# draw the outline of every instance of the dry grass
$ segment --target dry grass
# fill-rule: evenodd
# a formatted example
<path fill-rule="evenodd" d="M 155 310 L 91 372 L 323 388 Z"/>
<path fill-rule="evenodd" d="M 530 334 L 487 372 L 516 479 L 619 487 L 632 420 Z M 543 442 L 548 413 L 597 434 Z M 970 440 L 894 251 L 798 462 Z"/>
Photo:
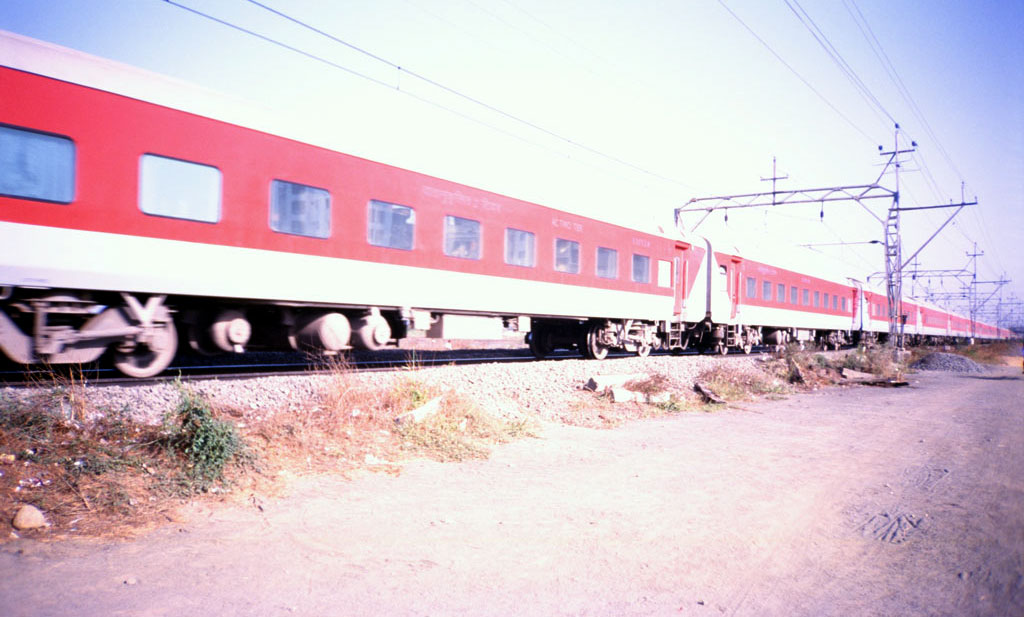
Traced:
<path fill-rule="evenodd" d="M 786 379 L 778 374 L 784 365 L 766 367 L 767 371 L 754 368 L 744 368 L 740 369 L 726 364 L 719 364 L 702 372 L 698 377 L 698 381 L 705 384 L 719 396 L 729 402 L 751 400 L 759 396 L 784 394 L 791 391 Z"/>
<path fill-rule="evenodd" d="M 487 457 L 493 445 L 507 442 L 524 437 L 536 437 L 538 428 L 535 422 L 527 419 L 512 421 L 495 418 L 479 409 L 473 402 L 456 394 L 447 394 L 441 400 L 438 412 L 421 422 L 404 422 L 397 428 L 397 435 L 402 441 L 402 447 L 406 452 L 444 462 Z"/>
<path fill-rule="evenodd" d="M 672 380 L 666 375 L 659 373 L 654 373 L 643 379 L 637 380 L 632 380 L 625 383 L 624 387 L 628 390 L 641 393 L 647 395 L 654 395 L 669 391 L 673 388 Z"/>
<path fill-rule="evenodd" d="M 90 409 L 80 373 L 40 381 L 36 396 L 26 401 L 0 397 L 0 515 L 9 522 L 20 503 L 30 503 L 43 510 L 52 524 L 50 531 L 32 532 L 41 537 L 71 533 L 90 535 L 124 535 L 155 522 L 170 520 L 183 500 L 214 495 L 239 499 L 248 495 L 273 493 L 283 486 L 282 477 L 305 473 L 348 473 L 366 469 L 400 474 L 402 463 L 412 458 L 452 461 L 486 457 L 494 445 L 538 434 L 539 424 L 528 419 L 498 419 L 480 409 L 472 400 L 425 381 L 412 358 L 410 370 L 374 381 L 351 371 L 342 359 L 333 360 L 331 378 L 318 397 L 258 419 L 246 417 L 245 411 L 218 407 L 182 388 L 182 407 L 161 427 L 133 422 L 131 409 Z M 819 354 L 791 353 L 754 368 L 720 363 L 697 377 L 728 402 L 779 396 L 797 387 L 813 387 L 835 379 L 837 368 Z M 628 421 L 684 411 L 714 409 L 689 389 L 693 384 L 679 384 L 667 375 L 656 374 L 627 384 L 628 389 L 647 394 L 670 393 L 667 403 L 613 403 L 609 397 L 582 392 L 559 419 L 567 424 L 607 429 Z M 844 364 L 873 372 L 890 370 L 891 354 L 885 349 L 849 353 Z M 437 412 L 420 422 L 395 422 L 399 416 L 436 399 Z M 805 383 L 791 384 L 797 371 Z M 997 355 L 1001 348 L 986 346 Z"/>
<path fill-rule="evenodd" d="M 623 384 L 623 389 L 649 397 L 667 396 L 667 400 L 655 402 L 614 402 L 611 392 L 596 393 L 582 392 L 565 413 L 558 417 L 565 424 L 584 427 L 605 429 L 614 428 L 628 421 L 661 417 L 670 414 L 688 411 L 709 411 L 714 408 L 704 403 L 703 398 L 693 391 L 690 384 L 683 384 L 669 376 L 661 373 L 653 373 L 641 379 L 634 379 Z"/>
<path fill-rule="evenodd" d="M 62 413 L 66 406 L 54 405 L 55 393 L 47 391 L 26 402 L 0 398 L 0 514 L 8 523 L 21 504 L 31 504 L 44 511 L 53 531 L 91 535 L 123 535 L 157 520 L 171 520 L 170 513 L 181 499 L 193 490 L 187 464 L 179 452 L 168 446 L 168 435 L 164 428 L 138 424 L 132 420 L 126 410 L 85 410 L 94 420 L 70 419 Z"/>
<path fill-rule="evenodd" d="M 900 362 L 896 362 L 893 348 L 886 346 L 862 346 L 846 354 L 843 360 L 842 367 L 873 374 L 886 379 L 899 379 L 906 372 L 907 357 Z"/>
<path fill-rule="evenodd" d="M 399 473 L 403 462 L 415 457 L 451 461 L 487 457 L 493 445 L 537 434 L 537 423 L 494 418 L 465 398 L 422 381 L 414 369 L 400 375 L 387 386 L 371 386 L 337 361 L 330 382 L 317 399 L 291 410 L 277 412 L 259 420 L 243 420 L 243 411 L 219 407 L 183 387 L 179 407 L 160 427 L 134 422 L 131 410 L 89 409 L 79 385 L 49 384 L 38 389 L 36 396 L 26 401 L 0 397 L 0 516 L 9 523 L 21 504 L 33 504 L 44 512 L 52 526 L 45 530 L 23 532 L 40 538 L 68 535 L 126 536 L 153 523 L 174 520 L 174 512 L 185 500 L 210 497 L 240 499 L 257 494 L 272 494 L 283 486 L 282 477 L 311 472 L 351 472 L 362 469 Z M 396 417 L 438 397 L 438 412 L 420 422 L 396 422 Z"/>
<path fill-rule="evenodd" d="M 1001 341 L 999 342 L 958 346 L 949 351 L 968 357 L 978 363 L 994 365 L 1002 365 L 1007 364 L 1007 358 L 1013 360 L 1012 364 L 1019 364 L 1021 356 L 1021 341 Z"/>

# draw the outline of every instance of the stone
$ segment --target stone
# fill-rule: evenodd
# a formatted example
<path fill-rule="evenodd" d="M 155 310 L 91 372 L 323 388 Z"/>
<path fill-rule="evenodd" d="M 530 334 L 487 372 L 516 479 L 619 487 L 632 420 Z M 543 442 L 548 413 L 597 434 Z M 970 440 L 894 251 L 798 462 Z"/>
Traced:
<path fill-rule="evenodd" d="M 47 526 L 48 524 L 44 515 L 39 509 L 34 506 L 25 504 L 19 509 L 13 519 L 12 524 L 15 529 L 22 530 L 41 528 Z"/>
<path fill-rule="evenodd" d="M 853 380 L 872 380 L 878 378 L 876 375 L 869 373 L 862 372 L 847 368 L 841 368 L 841 374 L 843 378 Z"/>
<path fill-rule="evenodd" d="M 439 396 L 432 399 L 423 405 L 415 409 L 397 416 L 394 421 L 398 424 L 402 424 L 408 422 L 413 422 L 417 423 L 437 413 L 440 409 L 440 404 L 442 397 Z"/>
<path fill-rule="evenodd" d="M 671 398 L 671 393 L 667 392 L 661 392 L 657 393 L 650 393 L 646 395 L 646 402 L 649 404 L 666 404 L 670 402 Z"/>
<path fill-rule="evenodd" d="M 632 381 L 641 381 L 647 379 L 648 376 L 643 374 L 625 374 L 621 375 L 597 375 L 593 376 L 585 383 L 585 389 L 600 393 L 616 387 L 621 387 L 626 383 Z"/>
<path fill-rule="evenodd" d="M 706 385 L 700 382 L 694 383 L 694 389 L 704 397 L 709 402 L 717 404 L 724 404 L 727 402 L 719 396 Z"/>
<path fill-rule="evenodd" d="M 610 390 L 613 402 L 616 403 L 632 402 L 643 401 L 644 395 L 621 387 L 612 387 Z"/>

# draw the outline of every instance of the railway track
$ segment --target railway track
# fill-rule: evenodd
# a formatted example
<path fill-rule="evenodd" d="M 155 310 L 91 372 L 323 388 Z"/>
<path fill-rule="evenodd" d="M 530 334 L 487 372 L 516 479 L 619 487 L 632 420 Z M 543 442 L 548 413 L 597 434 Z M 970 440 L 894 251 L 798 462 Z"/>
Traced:
<path fill-rule="evenodd" d="M 453 365 L 460 366 L 491 363 L 520 363 L 537 361 L 526 348 L 476 350 L 404 350 L 394 349 L 375 352 L 356 352 L 343 359 L 308 358 L 300 354 L 248 354 L 241 362 L 213 363 L 200 356 L 186 356 L 158 376 L 144 379 L 124 377 L 111 366 L 70 366 L 22 368 L 10 365 L 0 367 L 0 385 L 15 388 L 50 387 L 73 383 L 80 383 L 96 386 L 143 386 L 177 381 L 188 382 L 208 379 L 237 380 L 261 377 L 322 374 L 340 370 L 363 372 L 386 371 Z M 543 361 L 561 361 L 582 360 L 581 356 L 572 350 L 552 353 Z M 630 353 L 611 353 L 605 361 L 637 357 Z M 741 351 L 733 350 L 727 357 L 746 357 Z M 677 355 L 702 355 L 695 350 L 686 350 Z M 767 352 L 768 348 L 755 348 L 752 354 Z M 651 356 L 664 356 L 670 353 L 655 351 Z"/>

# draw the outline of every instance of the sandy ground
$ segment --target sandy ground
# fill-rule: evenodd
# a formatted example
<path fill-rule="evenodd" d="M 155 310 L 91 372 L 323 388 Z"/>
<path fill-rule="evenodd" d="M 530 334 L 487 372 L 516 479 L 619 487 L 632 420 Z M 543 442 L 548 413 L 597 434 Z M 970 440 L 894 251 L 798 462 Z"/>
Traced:
<path fill-rule="evenodd" d="M 927 373 L 912 376 L 911 388 L 839 388 L 712 413 L 692 413 L 630 424 L 611 431 L 548 427 L 543 437 L 498 448 L 490 460 L 459 464 L 413 463 L 398 477 L 370 473 L 353 481 L 324 477 L 297 479 L 288 497 L 257 499 L 257 506 L 192 510 L 187 520 L 126 543 L 14 541 L 0 546 L 0 616 L 59 615 L 809 615 L 1024 615 L 1024 382 L 1017 367 L 979 376 Z"/>

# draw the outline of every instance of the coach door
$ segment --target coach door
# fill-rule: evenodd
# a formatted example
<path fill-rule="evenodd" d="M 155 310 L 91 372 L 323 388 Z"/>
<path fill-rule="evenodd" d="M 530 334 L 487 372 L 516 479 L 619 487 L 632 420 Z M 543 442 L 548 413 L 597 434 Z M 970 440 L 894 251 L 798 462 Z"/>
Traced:
<path fill-rule="evenodd" d="M 730 321 L 735 321 L 738 314 L 741 295 L 741 267 L 742 259 L 734 256 L 731 260 L 731 265 L 729 273 L 730 281 Z"/>
<path fill-rule="evenodd" d="M 852 321 L 851 328 L 854 332 L 863 330 L 864 324 L 863 316 L 864 306 L 862 301 L 863 297 L 863 293 L 860 282 L 852 281 L 854 286 L 852 292 L 851 304 L 852 314 Z"/>
<path fill-rule="evenodd" d="M 689 244 L 681 243 L 675 244 L 675 253 L 673 261 L 674 303 L 674 308 L 673 313 L 678 319 L 682 319 L 682 314 L 686 306 L 686 296 L 689 285 L 688 281 L 690 275 L 687 261 L 688 253 L 691 247 Z"/>

